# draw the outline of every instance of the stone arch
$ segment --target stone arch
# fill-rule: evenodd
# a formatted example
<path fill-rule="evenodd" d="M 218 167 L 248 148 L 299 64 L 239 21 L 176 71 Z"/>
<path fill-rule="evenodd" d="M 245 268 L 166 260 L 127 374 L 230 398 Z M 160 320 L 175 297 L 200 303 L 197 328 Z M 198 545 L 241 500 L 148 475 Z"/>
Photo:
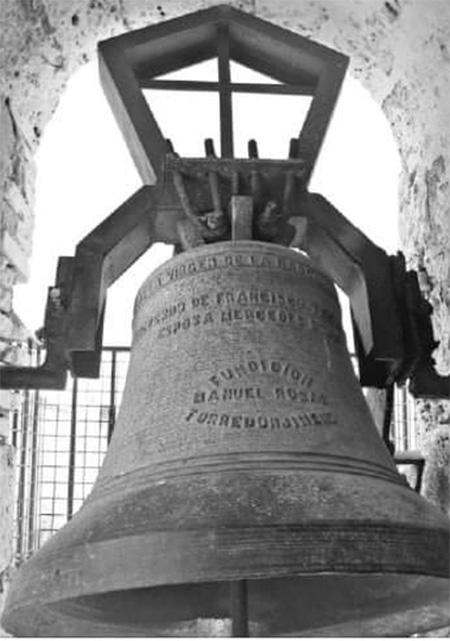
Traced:
<path fill-rule="evenodd" d="M 300 3 L 293 0 L 240 0 L 231 4 L 344 52 L 351 57 L 351 73 L 363 83 L 383 110 L 392 127 L 401 155 L 403 168 L 400 187 L 400 227 L 402 247 L 411 266 L 421 268 L 424 283 L 434 307 L 434 321 L 437 336 L 441 342 L 437 355 L 438 367 L 443 374 L 450 366 L 449 294 L 446 290 L 450 266 L 450 253 L 445 231 L 449 231 L 449 185 L 446 174 L 449 165 L 450 133 L 447 118 L 446 105 L 450 90 L 450 55 L 446 44 L 450 30 L 450 10 L 446 0 L 436 0 L 427 11 L 426 21 L 419 0 L 371 1 L 310 0 Z M 179 1 L 171 0 L 145 4 L 138 0 L 96 0 L 61 3 L 56 0 L 7 0 L 3 14 L 4 41 L 1 54 L 5 74 L 2 84 L 2 128 L 9 130 L 7 156 L 3 161 L 1 178 L 10 184 L 6 193 L 10 219 L 18 212 L 19 225 L 10 220 L 7 246 L 14 246 L 17 271 L 25 278 L 31 243 L 30 227 L 34 176 L 32 156 L 44 128 L 55 108 L 67 80 L 79 65 L 93 58 L 98 40 L 217 3 L 206 0 Z M 15 280 L 12 272 L 8 280 Z"/>
<path fill-rule="evenodd" d="M 83 219 L 77 211 L 89 212 L 89 228 L 93 228 L 140 186 L 141 181 L 105 100 L 97 73 L 96 60 L 79 66 L 69 78 L 54 112 L 43 130 L 35 156 L 39 171 L 35 207 L 35 229 L 28 285 L 14 292 L 15 310 L 30 329 L 39 328 L 43 318 L 47 287 L 53 282 L 57 257 L 66 252 L 73 253 L 75 244 L 87 231 L 75 231 Z M 388 252 L 396 251 L 398 244 L 398 218 L 395 194 L 398 184 L 399 153 L 390 126 L 383 112 L 360 81 L 347 74 L 332 125 L 310 184 L 310 190 L 322 193 L 354 224 Z M 144 268 L 150 271 L 156 267 L 154 260 L 166 260 L 170 256 L 154 246 L 152 255 L 141 261 L 137 272 L 128 271 L 126 277 L 109 290 L 104 329 L 104 344 L 129 344 L 134 294 L 140 277 L 145 278 Z M 234 107 L 235 151 L 245 155 L 246 139 L 256 137 L 262 157 L 270 150 L 281 158 L 286 156 L 289 137 L 300 126 L 299 102 L 288 105 L 282 137 L 279 128 L 283 117 L 279 111 L 270 131 L 282 142 L 273 151 L 274 138 L 266 138 L 267 121 L 274 105 L 264 113 L 260 96 L 252 96 L 260 111 L 256 132 L 237 127 L 241 116 L 251 128 L 254 123 L 254 111 Z M 183 120 L 192 123 L 193 140 L 185 143 L 179 131 L 174 132 L 163 118 L 166 109 L 176 122 L 179 117 L 163 101 L 157 110 L 152 94 L 150 105 L 165 135 L 170 136 L 178 152 L 193 155 L 203 153 L 203 137 L 211 133 L 206 128 L 200 136 L 196 126 L 204 124 L 198 113 L 206 105 L 184 105 Z M 379 180 L 388 193 L 381 199 L 390 215 L 378 211 L 379 199 L 376 195 L 367 203 L 359 196 L 369 192 L 380 153 L 386 157 L 386 165 L 392 173 L 388 175 L 386 169 L 379 168 Z M 346 297 L 341 298 L 347 331 L 351 331 L 350 313 Z M 366 158 L 373 176 L 368 176 L 361 166 L 361 157 Z M 367 151 L 367 138 L 375 145 L 372 158 Z M 115 146 L 115 138 L 120 138 L 121 148 Z M 116 333 L 112 339 L 110 331 L 113 323 Z M 40 198 L 39 185 L 47 194 Z M 64 190 L 71 195 L 66 203 L 64 197 Z M 48 239 L 53 236 L 59 240 L 49 244 Z M 208 62 L 208 66 L 214 74 L 215 66 Z M 51 185 L 56 178 L 57 186 L 53 191 Z M 119 317 L 123 331 L 119 337 Z M 198 145 L 195 153 L 189 144 Z M 107 118 L 111 128 L 104 129 Z M 99 105 L 108 110 L 108 115 L 100 109 Z M 353 177 L 357 186 L 352 189 Z M 109 164 L 113 156 L 117 162 Z"/>

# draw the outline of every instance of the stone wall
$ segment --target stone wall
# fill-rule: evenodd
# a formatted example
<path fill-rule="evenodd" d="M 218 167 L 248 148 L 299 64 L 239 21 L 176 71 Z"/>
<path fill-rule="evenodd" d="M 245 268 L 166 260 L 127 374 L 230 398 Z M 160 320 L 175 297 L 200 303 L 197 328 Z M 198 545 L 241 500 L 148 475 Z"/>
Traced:
<path fill-rule="evenodd" d="M 400 229 L 402 246 L 410 266 L 420 269 L 422 286 L 434 308 L 433 322 L 440 345 L 435 355 L 439 373 L 450 372 L 450 120 L 448 116 L 450 91 L 450 2 L 444 0 L 243 0 L 234 5 L 351 55 L 351 73 L 363 83 L 383 110 L 392 127 L 402 158 Z M 26 280 L 33 232 L 33 193 L 35 174 L 33 154 L 68 79 L 77 67 L 93 58 L 97 41 L 116 34 L 180 15 L 216 3 L 207 1 L 163 0 L 3 0 L 0 21 L 0 65 L 3 71 L 0 84 L 0 359 L 11 362 L 15 354 L 11 341 L 23 341 L 28 334 L 13 311 L 13 287 L 15 282 Z M 421 403 L 423 444 L 433 464 L 429 466 L 426 484 L 428 495 L 441 505 L 448 457 L 449 403 Z M 6 443 L 0 443 L 0 483 L 8 487 L 11 479 L 10 450 Z M 0 571 L 8 564 L 5 529 L 0 535 Z M 378 189 L 377 178 L 373 176 L 373 190 Z M 6 514 L 2 514 L 2 522 L 9 523 Z"/>
<path fill-rule="evenodd" d="M 0 391 L 0 502 L 0 613 L 2 608 L 2 598 L 8 575 L 7 569 L 11 562 L 13 534 L 13 497 L 14 493 L 13 489 L 14 471 L 14 452 L 12 447 L 8 442 L 9 423 L 8 416 L 9 409 L 11 405 L 11 393 L 8 391 Z"/>

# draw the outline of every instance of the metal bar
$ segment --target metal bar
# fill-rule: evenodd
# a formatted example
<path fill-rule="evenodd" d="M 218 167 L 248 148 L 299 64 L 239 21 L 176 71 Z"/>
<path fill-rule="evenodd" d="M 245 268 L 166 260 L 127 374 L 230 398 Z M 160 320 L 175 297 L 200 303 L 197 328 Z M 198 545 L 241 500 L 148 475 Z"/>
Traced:
<path fill-rule="evenodd" d="M 28 510 L 28 553 L 32 553 L 34 549 L 34 540 L 35 518 L 36 505 L 37 485 L 37 456 L 38 434 L 38 427 L 40 400 L 39 390 L 34 391 L 32 422 L 31 460 L 30 473 L 29 501 Z"/>
<path fill-rule="evenodd" d="M 415 491 L 420 494 L 421 493 L 423 476 L 425 463 L 425 459 L 420 459 L 422 460 L 417 461 L 417 475 L 415 487 Z"/>
<path fill-rule="evenodd" d="M 259 156 L 258 150 L 257 141 L 253 139 L 252 139 L 248 141 L 248 154 L 249 158 L 256 158 L 256 160 Z"/>
<path fill-rule="evenodd" d="M 232 97 L 230 85 L 230 66 L 228 29 L 225 25 L 218 28 L 218 66 L 219 88 L 220 110 L 221 148 L 221 157 L 233 157 L 233 135 L 232 112 Z"/>
<path fill-rule="evenodd" d="M 12 418 L 11 439 L 11 443 L 14 449 L 17 449 L 19 425 L 19 410 L 15 408 L 12 412 Z"/>
<path fill-rule="evenodd" d="M 208 138 L 204 140 L 205 153 L 207 157 L 210 157 L 215 158 L 216 156 L 215 150 L 214 147 L 214 141 L 212 138 Z"/>
<path fill-rule="evenodd" d="M 409 434 L 406 407 L 406 400 L 404 397 L 403 401 L 402 416 L 402 450 L 406 450 L 409 449 Z"/>
<path fill-rule="evenodd" d="M 185 81 L 179 80 L 175 81 L 166 80 L 140 79 L 139 82 L 142 89 L 181 91 L 218 91 L 220 87 L 219 82 L 209 81 Z"/>
<path fill-rule="evenodd" d="M 409 425 L 407 410 L 406 401 L 405 397 L 402 404 L 401 413 L 402 415 L 401 420 L 404 427 L 403 430 L 403 443 L 400 449 L 405 451 L 413 449 L 412 445 L 411 440 Z"/>
<path fill-rule="evenodd" d="M 71 520 L 73 513 L 74 483 L 75 479 L 76 447 L 77 410 L 77 402 L 78 380 L 76 376 L 73 379 L 72 395 L 71 414 L 70 448 L 69 453 L 68 487 L 67 502 L 67 519 Z"/>
<path fill-rule="evenodd" d="M 238 580 L 230 582 L 230 597 L 231 607 L 232 629 L 232 637 L 249 637 L 248 620 L 247 585 L 246 580 Z"/>
<path fill-rule="evenodd" d="M 219 182 L 217 172 L 211 171 L 208 175 L 208 179 L 210 188 L 214 211 L 221 212 L 222 208 L 220 195 Z"/>
<path fill-rule="evenodd" d="M 103 346 L 102 349 L 103 352 L 107 351 L 122 352 L 130 352 L 130 347 L 128 346 L 116 346 L 118 347 L 112 346 Z"/>
<path fill-rule="evenodd" d="M 30 402 L 30 392 L 25 389 L 24 396 L 24 400 L 22 412 L 22 433 L 20 457 L 19 468 L 18 491 L 17 496 L 17 533 L 16 558 L 21 560 L 23 551 L 24 515 L 25 488 L 28 439 L 28 417 Z"/>
<path fill-rule="evenodd" d="M 386 392 L 386 402 L 384 416 L 383 421 L 382 434 L 383 440 L 390 453 L 393 455 L 395 450 L 395 446 L 394 442 L 390 439 L 390 433 L 393 415 L 394 401 L 394 385 L 392 384 L 387 387 Z"/>
<path fill-rule="evenodd" d="M 253 198 L 250 196 L 232 196 L 231 201 L 231 208 L 232 240 L 251 240 L 253 237 Z"/>
<path fill-rule="evenodd" d="M 306 162 L 305 182 L 308 184 L 318 156 L 334 110 L 349 61 L 344 55 L 340 60 L 325 67 L 321 73 L 306 117 L 300 128 L 298 136 L 299 142 L 298 153 Z"/>
<path fill-rule="evenodd" d="M 66 307 L 71 287 L 73 259 L 66 257 L 59 257 L 55 285 L 48 289 L 44 326 L 45 330 L 46 355 L 44 362 L 40 363 L 40 352 L 36 353 L 36 362 L 30 366 L 3 366 L 1 375 L 0 388 L 8 389 L 64 389 L 66 384 L 67 366 L 67 360 L 65 348 L 67 317 Z"/>
<path fill-rule="evenodd" d="M 310 96 L 314 95 L 315 85 L 297 85 L 262 83 L 230 83 L 230 91 L 238 93 L 250 93 L 276 95 L 293 95 Z"/>
<path fill-rule="evenodd" d="M 355 227 L 330 203 L 320 195 L 302 191 L 296 203 L 298 212 L 309 220 L 304 248 L 312 259 L 339 285 L 350 298 L 351 305 L 361 342 L 361 350 L 357 349 L 360 362 L 360 377 L 365 386 L 377 386 L 380 381 L 367 381 L 362 368 L 365 364 L 360 356 L 362 351 L 369 366 L 368 359 L 389 368 L 389 373 L 398 366 L 404 357 L 404 344 L 397 299 L 392 278 L 392 262 L 390 257 Z M 386 317 L 391 320 L 386 324 Z"/>
<path fill-rule="evenodd" d="M 230 82 L 228 86 L 231 91 L 241 93 L 272 94 L 296 95 L 313 96 L 315 85 L 296 85 L 269 83 L 234 83 Z M 220 83 L 212 81 L 203 81 L 163 80 L 145 79 L 140 81 L 141 89 L 156 90 L 183 91 L 207 91 L 205 92 L 220 91 L 221 86 Z"/>
<path fill-rule="evenodd" d="M 409 428 L 409 434 L 410 438 L 409 440 L 410 448 L 414 450 L 417 446 L 417 432 L 415 424 L 415 404 L 413 399 L 405 388 L 406 404 L 407 410 L 406 414 L 406 418 Z"/>
<path fill-rule="evenodd" d="M 123 203 L 108 217 L 78 243 L 76 250 L 73 286 L 70 303 L 70 323 L 68 332 L 67 349 L 75 351 L 96 352 L 96 338 L 105 302 L 107 288 L 143 254 L 153 244 L 151 215 L 156 206 L 156 189 L 147 185 L 142 187 Z"/>
<path fill-rule="evenodd" d="M 116 351 L 112 349 L 111 356 L 111 368 L 110 391 L 110 404 L 108 416 L 108 429 L 107 440 L 108 446 L 111 439 L 115 424 L 116 412 L 115 403 L 116 381 Z"/>
<path fill-rule="evenodd" d="M 106 97 L 141 178 L 144 184 L 154 184 L 161 178 L 162 160 L 166 152 L 165 138 L 155 118 L 147 104 L 136 77 L 129 65 L 126 53 L 109 40 L 98 44 L 98 53 L 100 80 Z"/>
<path fill-rule="evenodd" d="M 174 169 L 173 174 L 173 182 L 180 201 L 181 205 L 186 216 L 190 222 L 192 222 L 195 227 L 200 227 L 200 223 L 191 204 L 185 185 L 183 177 L 180 171 Z"/>
<path fill-rule="evenodd" d="M 237 159 L 229 158 L 196 158 L 168 157 L 166 161 L 166 170 L 172 172 L 178 171 L 189 176 L 196 176 L 203 177 L 203 174 L 213 170 L 218 172 L 220 176 L 231 177 L 232 174 L 237 171 L 243 176 L 247 176 L 253 171 L 257 171 L 269 177 L 273 176 L 277 176 L 289 170 L 293 171 L 296 177 L 301 178 L 303 174 L 304 164 L 301 159 L 275 159 L 241 158 Z"/>

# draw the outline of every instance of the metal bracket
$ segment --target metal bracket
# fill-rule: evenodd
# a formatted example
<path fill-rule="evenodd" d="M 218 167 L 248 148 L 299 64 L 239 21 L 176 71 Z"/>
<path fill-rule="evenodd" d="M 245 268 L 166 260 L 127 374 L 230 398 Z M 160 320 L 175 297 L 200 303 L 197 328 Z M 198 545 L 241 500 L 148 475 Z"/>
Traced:
<path fill-rule="evenodd" d="M 414 450 L 410 450 L 408 451 L 395 453 L 394 458 L 396 465 L 413 465 L 416 469 L 416 480 L 415 485 L 413 489 L 418 493 L 421 493 L 423 475 L 424 471 L 425 463 L 425 459 L 421 452 Z"/>
<path fill-rule="evenodd" d="M 106 294 L 107 288 L 154 242 L 159 239 L 157 224 L 152 225 L 152 215 L 156 201 L 156 187 L 143 187 L 138 191 L 77 245 L 75 256 L 59 258 L 55 287 L 49 288 L 43 334 L 46 352 L 45 363 L 39 367 L 2 367 L 0 388 L 35 389 L 64 389 L 69 368 L 75 376 L 97 377 L 99 373 Z"/>
<path fill-rule="evenodd" d="M 73 258 L 67 257 L 60 257 L 58 263 L 55 285 L 49 288 L 48 292 L 43 333 L 43 338 L 45 342 L 46 356 L 43 364 L 37 367 L 29 367 L 7 366 L 0 368 L 0 388 L 19 389 L 64 389 L 66 385 L 68 364 L 66 345 L 66 339 L 68 320 L 68 306 L 72 281 L 73 269 Z"/>
<path fill-rule="evenodd" d="M 237 160 L 217 159 L 211 154 L 206 159 L 183 159 L 172 152 L 166 155 L 163 184 L 158 187 L 144 186 L 79 243 L 74 258 L 61 259 L 55 287 L 50 289 L 45 324 L 47 359 L 43 366 L 33 373 L 33 368 L 3 368 L 1 387 L 63 387 L 64 371 L 68 368 L 77 376 L 98 377 L 105 304 L 107 288 L 145 251 L 155 242 L 160 241 L 188 248 L 199 244 L 245 236 L 300 248 L 349 296 L 354 320 L 355 340 L 360 371 L 360 381 L 363 386 L 384 387 L 410 379 L 412 392 L 417 396 L 450 397 L 449 377 L 439 377 L 434 370 L 431 353 L 435 346 L 430 319 L 431 307 L 421 296 L 415 272 L 406 272 L 403 255 L 389 256 L 355 227 L 321 195 L 307 193 L 303 179 L 303 162 L 296 158 L 276 161 L 254 158 Z M 249 151 L 255 155 L 255 144 L 249 144 Z"/>
<path fill-rule="evenodd" d="M 389 256 L 354 226 L 322 196 L 305 192 L 298 199 L 296 215 L 306 218 L 306 231 L 296 240 L 297 246 L 307 252 L 311 258 L 349 296 L 353 319 L 353 325 L 361 386 L 386 387 L 395 382 L 401 385 L 410 378 L 410 390 L 416 397 L 437 398 L 450 398 L 450 377 L 439 376 L 434 370 L 431 353 L 439 343 L 434 340 L 430 317 L 432 309 L 420 292 L 416 272 L 406 270 L 403 254 Z"/>
<path fill-rule="evenodd" d="M 357 331 L 360 338 L 364 354 L 371 354 L 372 358 L 390 364 L 389 370 L 395 370 L 404 357 L 402 346 L 402 331 L 391 273 L 390 259 L 384 251 L 374 244 L 359 230 L 355 227 L 330 203 L 322 195 L 303 192 L 297 203 L 297 210 L 293 215 L 305 217 L 307 222 L 304 236 L 300 239 L 299 248 L 307 252 L 310 257 L 349 297 Z M 387 318 L 391 319 L 389 323 L 385 323 Z"/>
<path fill-rule="evenodd" d="M 221 159 L 211 156 L 204 158 L 181 158 L 170 152 L 166 157 L 164 172 L 164 180 L 167 190 L 172 180 L 185 216 L 206 242 L 232 239 L 231 220 L 231 201 L 234 196 L 247 196 L 252 198 L 254 207 L 252 235 L 253 239 L 289 245 L 296 231 L 287 221 L 295 195 L 305 189 L 304 178 L 305 165 L 301 159 L 293 158 L 285 160 L 270 160 L 253 157 L 246 159 Z M 249 153 L 257 154 L 256 141 L 249 141 Z M 205 141 L 208 150 L 209 141 Z"/>
<path fill-rule="evenodd" d="M 309 180 L 336 104 L 349 61 L 347 56 L 288 30 L 226 5 L 219 5 L 101 41 L 98 46 L 100 76 L 104 91 L 134 161 L 144 183 L 160 182 L 165 150 L 163 133 L 143 95 L 141 88 L 206 91 L 218 91 L 220 110 L 221 156 L 233 157 L 232 104 L 232 93 L 246 91 L 310 95 L 312 99 L 304 124 L 299 122 L 297 142 L 305 165 L 305 183 Z M 160 80 L 161 75 L 214 57 L 218 58 L 218 82 L 183 82 Z M 231 82 L 230 59 L 276 79 L 279 83 L 252 85 Z"/>

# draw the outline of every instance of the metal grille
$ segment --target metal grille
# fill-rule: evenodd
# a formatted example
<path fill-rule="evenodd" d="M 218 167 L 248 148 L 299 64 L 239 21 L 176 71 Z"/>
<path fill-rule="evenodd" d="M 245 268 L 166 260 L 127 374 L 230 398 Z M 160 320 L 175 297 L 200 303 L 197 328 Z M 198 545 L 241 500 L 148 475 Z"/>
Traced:
<path fill-rule="evenodd" d="M 65 391 L 26 391 L 14 394 L 17 400 L 12 416 L 11 440 L 16 449 L 16 493 L 15 516 L 16 522 L 15 559 L 17 566 L 24 561 L 61 527 L 65 524 L 80 507 L 90 491 L 101 467 L 114 426 L 124 387 L 129 358 L 129 348 L 115 348 L 103 349 L 99 379 L 70 379 Z M 398 453 L 415 448 L 414 401 L 404 388 L 395 390 L 393 435 Z M 33 355 L 36 362 L 39 356 Z"/>
<path fill-rule="evenodd" d="M 37 549 L 78 510 L 91 489 L 102 463 L 114 425 L 118 406 L 121 400 L 129 358 L 129 348 L 105 348 L 103 352 L 99 379 L 70 379 L 65 391 L 25 391 L 20 394 L 21 399 L 12 413 L 12 443 L 16 449 L 16 493 L 15 516 L 16 523 L 15 558 L 16 564 L 20 564 Z"/>
<path fill-rule="evenodd" d="M 412 450 L 418 449 L 418 444 L 415 421 L 415 402 L 413 397 L 408 392 L 406 387 L 396 387 L 394 389 L 394 406 L 392 430 L 392 438 L 394 442 L 396 452 L 402 452 Z"/>

